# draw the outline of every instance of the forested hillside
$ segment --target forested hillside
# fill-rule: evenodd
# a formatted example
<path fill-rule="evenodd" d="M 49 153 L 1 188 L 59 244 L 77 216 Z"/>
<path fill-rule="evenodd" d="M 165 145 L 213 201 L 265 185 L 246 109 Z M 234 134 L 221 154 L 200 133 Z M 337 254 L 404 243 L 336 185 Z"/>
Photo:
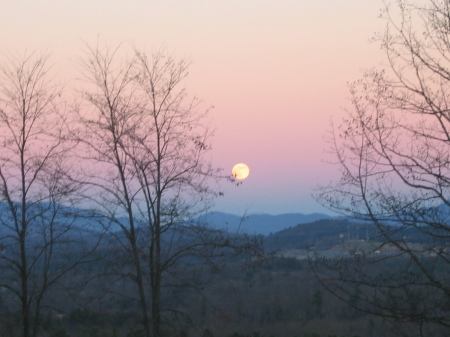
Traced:
<path fill-rule="evenodd" d="M 198 256 L 185 256 L 164 280 L 161 300 L 164 307 L 169 309 L 165 316 L 164 324 L 172 336 L 224 336 L 299 336 L 395 336 L 392 325 L 386 321 L 352 308 L 365 295 L 356 293 L 348 304 L 326 291 L 327 285 L 314 274 L 324 267 L 317 264 L 313 254 L 317 252 L 335 251 L 337 246 L 347 247 L 372 242 L 374 246 L 376 235 L 374 227 L 344 220 L 323 220 L 295 226 L 273 234 L 265 238 L 238 236 L 234 233 L 220 233 L 227 240 L 252 243 L 254 250 L 238 254 L 230 254 L 227 247 L 216 251 L 215 257 L 208 255 L 206 260 Z M 142 336 L 142 331 L 139 316 L 139 300 L 133 288 L 137 286 L 127 275 L 130 265 L 125 256 L 116 249 L 114 237 L 121 232 L 106 232 L 89 260 L 72 272 L 68 272 L 48 294 L 49 299 L 42 313 L 42 333 L 52 337 L 71 337 Z M 4 290 L 0 298 L 0 331 L 5 336 L 13 336 L 18 333 L 18 323 L 20 319 L 14 299 Z M 1 276 L 4 287 L 14 284 L 15 280 L 5 271 Z M 164 236 L 162 242 L 166 244 L 181 237 L 175 231 Z M 73 248 L 67 254 L 76 257 L 81 251 L 81 246 L 79 251 Z M 2 252 L 4 258 L 9 254 L 8 250 Z M 91 240 L 90 245 L 96 244 L 98 240 Z"/>

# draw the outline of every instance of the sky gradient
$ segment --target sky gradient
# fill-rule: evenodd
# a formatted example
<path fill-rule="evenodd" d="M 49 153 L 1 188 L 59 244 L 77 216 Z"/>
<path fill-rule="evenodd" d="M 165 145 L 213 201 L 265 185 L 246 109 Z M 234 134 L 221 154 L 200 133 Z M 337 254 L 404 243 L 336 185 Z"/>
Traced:
<path fill-rule="evenodd" d="M 203 99 L 205 107 L 214 106 L 211 113 L 215 134 L 211 156 L 213 163 L 229 175 L 234 164 L 244 162 L 250 166 L 250 176 L 239 186 L 222 184 L 225 196 L 217 200 L 215 209 L 236 214 L 256 213 L 327 212 L 311 198 L 312 189 L 338 177 L 335 167 L 327 163 L 332 157 L 326 154 L 327 145 L 324 140 L 332 119 L 337 123 L 344 114 L 344 108 L 349 106 L 347 84 L 361 76 L 361 70 L 380 65 L 383 59 L 378 44 L 368 42 L 375 33 L 383 31 L 385 23 L 378 17 L 383 4 L 381 0 L 323 0 L 319 1 L 293 0 L 280 1 L 266 0 L 176 0 L 171 1 L 137 0 L 128 1 L 116 0 L 52 0 L 18 1 L 0 0 L 0 28 L 1 52 L 48 51 L 62 81 L 66 82 L 78 76 L 75 64 L 81 56 L 85 43 L 94 44 L 100 39 L 113 46 L 123 42 L 148 51 L 164 48 L 178 58 L 185 58 L 191 61 L 190 74 L 186 85 L 189 93 Z"/>

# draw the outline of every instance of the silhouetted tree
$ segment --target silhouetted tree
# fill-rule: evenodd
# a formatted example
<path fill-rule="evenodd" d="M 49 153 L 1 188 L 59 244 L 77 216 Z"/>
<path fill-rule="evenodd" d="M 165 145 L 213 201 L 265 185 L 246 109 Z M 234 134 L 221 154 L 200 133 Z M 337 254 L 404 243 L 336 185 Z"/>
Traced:
<path fill-rule="evenodd" d="M 414 326 L 414 330 L 407 335 L 447 335 L 450 329 L 450 288 L 447 280 L 450 275 L 450 224 L 448 218 L 450 214 L 450 110 L 448 101 L 450 89 L 450 24 L 450 2 L 446 0 L 416 1 L 400 0 L 395 7 L 386 6 L 382 16 L 387 22 L 386 31 L 378 38 L 387 60 L 387 67 L 366 72 L 363 78 L 350 86 L 353 108 L 339 126 L 332 131 L 331 143 L 342 174 L 340 180 L 321 189 L 318 197 L 323 204 L 345 215 L 375 224 L 378 229 L 378 245 L 356 257 L 332 261 L 321 260 L 328 266 L 322 275 L 336 294 L 347 300 L 351 299 L 355 307 Z M 412 244 L 407 238 L 410 232 L 423 234 L 421 243 Z M 358 298 L 352 298 L 357 292 Z"/>
<path fill-rule="evenodd" d="M 192 221 L 210 205 L 210 199 L 218 194 L 211 186 L 211 179 L 216 179 L 218 171 L 214 170 L 205 156 L 210 149 L 209 140 L 211 134 L 207 121 L 208 110 L 201 110 L 197 99 L 188 99 L 183 83 L 187 75 L 188 64 L 184 61 L 177 61 L 163 52 L 148 55 L 134 50 L 131 57 L 121 56 L 121 50 L 98 47 L 89 49 L 82 66 L 89 87 L 84 96 L 89 106 L 82 106 L 79 112 L 81 127 L 79 131 L 80 139 L 86 146 L 83 159 L 91 163 L 91 170 L 85 169 L 93 192 L 88 196 L 120 230 L 114 233 L 117 244 L 123 249 L 117 250 L 116 264 L 117 269 L 135 283 L 141 310 L 142 322 L 146 336 L 161 337 L 163 314 L 176 313 L 176 307 L 162 304 L 162 288 L 194 286 L 191 277 L 201 272 L 199 265 L 192 267 L 200 259 L 206 263 L 229 249 L 242 249 L 249 247 L 247 243 Z M 117 264 L 122 258 L 125 263 L 131 262 L 132 269 Z M 181 260 L 189 263 L 179 264 Z"/>
<path fill-rule="evenodd" d="M 59 103 L 60 88 L 52 83 L 49 73 L 48 57 L 44 55 L 25 54 L 24 56 L 9 56 L 0 66 L 0 240 L 2 250 L 0 257 L 0 288 L 13 295 L 14 301 L 10 310 L 20 310 L 21 316 L 22 337 L 38 336 L 43 306 L 49 306 L 46 296 L 49 290 L 54 286 L 68 273 L 81 263 L 87 262 L 94 246 L 88 249 L 82 249 L 87 227 L 86 223 L 80 223 L 70 207 L 61 206 L 61 203 L 70 203 L 77 186 L 68 179 L 69 166 L 67 152 L 73 145 L 66 136 L 66 119 L 64 105 Z M 76 246 L 77 252 L 72 254 Z M 18 301 L 19 309 L 15 306 Z"/>

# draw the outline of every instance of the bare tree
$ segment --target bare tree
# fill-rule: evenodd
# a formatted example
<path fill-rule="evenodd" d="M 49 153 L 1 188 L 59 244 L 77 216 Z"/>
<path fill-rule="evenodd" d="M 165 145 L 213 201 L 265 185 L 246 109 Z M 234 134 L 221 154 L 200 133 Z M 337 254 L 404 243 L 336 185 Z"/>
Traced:
<path fill-rule="evenodd" d="M 163 52 L 148 55 L 134 50 L 129 57 L 122 54 L 123 48 L 111 49 L 98 47 L 89 49 L 82 66 L 87 84 L 92 89 L 83 93 L 88 106 L 80 106 L 79 114 L 81 122 L 80 139 L 86 146 L 84 160 L 91 163 L 85 170 L 89 178 L 90 192 L 89 197 L 115 225 L 112 229 L 120 229 L 112 233 L 119 244 L 115 264 L 109 272 L 115 268 L 134 282 L 141 313 L 145 336 L 161 336 L 166 315 L 176 312 L 176 308 L 162 302 L 163 287 L 186 287 L 191 285 L 188 269 L 180 270 L 181 261 L 211 260 L 228 249 L 243 249 L 248 246 L 239 240 L 233 241 L 225 234 L 191 221 L 210 205 L 211 198 L 218 194 L 209 183 L 218 175 L 205 156 L 210 149 L 209 140 L 211 134 L 206 121 L 208 110 L 201 110 L 197 99 L 188 99 L 183 83 L 187 75 L 188 64 L 184 61 L 177 61 Z M 119 265 L 122 260 L 131 261 L 132 269 Z M 189 271 L 199 273 L 198 265 Z"/>
<path fill-rule="evenodd" d="M 375 224 L 378 234 L 370 250 L 361 252 L 357 258 L 344 257 L 341 261 L 319 260 L 329 268 L 319 268 L 326 285 L 336 294 L 356 307 L 416 327 L 407 335 L 439 335 L 437 331 L 448 333 L 450 326 L 450 288 L 447 283 L 450 273 L 450 224 L 448 218 L 450 214 L 450 112 L 448 96 L 450 91 L 450 44 L 449 35 L 450 2 L 435 0 L 421 2 L 401 0 L 395 8 L 387 6 L 382 16 L 388 20 L 385 33 L 378 38 L 388 61 L 385 69 L 367 71 L 363 78 L 350 87 L 353 109 L 338 127 L 333 130 L 331 144 L 341 171 L 341 179 L 319 190 L 318 200 L 339 213 Z"/>
<path fill-rule="evenodd" d="M 126 145 L 129 140 L 129 133 L 135 129 L 140 121 L 141 109 L 135 98 L 135 87 L 133 83 L 135 75 L 135 60 L 122 60 L 121 63 L 116 63 L 118 49 L 114 50 L 107 49 L 103 50 L 88 48 L 88 53 L 82 63 L 82 67 L 85 83 L 93 86 L 91 91 L 84 91 L 83 96 L 90 106 L 79 108 L 80 128 L 77 132 L 80 140 L 85 146 L 86 151 L 82 157 L 83 163 L 90 163 L 90 167 L 84 166 L 83 170 L 86 176 L 91 177 L 89 181 L 90 187 L 86 198 L 92 200 L 96 205 L 123 233 L 124 237 L 118 234 L 116 240 L 128 254 L 126 254 L 132 261 L 133 269 L 130 276 L 137 287 L 142 316 L 142 322 L 146 336 L 150 336 L 150 319 L 147 307 L 148 303 L 141 257 L 142 253 L 138 241 L 140 227 L 136 224 L 136 213 L 135 200 L 139 194 L 139 187 L 136 183 L 135 175 L 132 162 L 127 153 Z M 112 235 L 116 227 L 112 227 Z"/>
<path fill-rule="evenodd" d="M 0 67 L 0 191 L 0 241 L 2 252 L 0 256 L 0 267 L 2 271 L 0 286 L 20 304 L 22 336 L 37 336 L 40 326 L 40 320 L 43 308 L 49 304 L 46 300 L 47 291 L 80 263 L 87 261 L 88 251 L 79 250 L 77 256 L 69 254 L 76 241 L 77 248 L 83 244 L 78 239 L 84 236 L 82 226 L 78 226 L 75 234 L 71 234 L 77 220 L 71 208 L 60 205 L 64 202 L 68 203 L 76 186 L 67 179 L 68 168 L 66 155 L 69 145 L 65 136 L 65 121 L 64 106 L 57 103 L 61 92 L 60 88 L 53 85 L 49 74 L 48 57 L 44 55 L 26 54 L 22 57 L 10 56 Z M 11 310 L 16 310 L 14 303 Z"/>

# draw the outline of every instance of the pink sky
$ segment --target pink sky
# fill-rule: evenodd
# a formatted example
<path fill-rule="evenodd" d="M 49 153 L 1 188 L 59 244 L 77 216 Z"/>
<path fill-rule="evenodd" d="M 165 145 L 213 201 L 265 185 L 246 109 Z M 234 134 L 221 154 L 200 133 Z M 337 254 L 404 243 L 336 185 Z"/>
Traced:
<path fill-rule="evenodd" d="M 205 101 L 205 106 L 213 105 L 212 116 L 216 132 L 213 141 L 212 161 L 228 174 L 235 163 L 244 162 L 250 166 L 251 174 L 240 187 L 224 185 L 225 197 L 217 200 L 215 209 L 238 214 L 247 213 L 326 212 L 311 197 L 312 190 L 319 184 L 324 184 L 337 175 L 336 168 L 324 162 L 328 159 L 324 139 L 332 118 L 337 122 L 343 115 L 343 107 L 349 107 L 346 83 L 358 79 L 362 70 L 379 65 L 382 60 L 378 45 L 367 42 L 375 32 L 383 31 L 384 23 L 378 16 L 383 4 L 381 0 L 289 0 L 284 1 L 262 0 L 130 0 L 33 0 L 0 1 L 0 31 L 1 51 L 13 52 L 49 50 L 63 82 L 77 77 L 74 62 L 80 57 L 84 42 L 95 43 L 99 37 L 110 45 L 126 42 L 148 51 L 163 47 L 179 58 L 187 58 L 192 61 L 187 89 Z"/>

